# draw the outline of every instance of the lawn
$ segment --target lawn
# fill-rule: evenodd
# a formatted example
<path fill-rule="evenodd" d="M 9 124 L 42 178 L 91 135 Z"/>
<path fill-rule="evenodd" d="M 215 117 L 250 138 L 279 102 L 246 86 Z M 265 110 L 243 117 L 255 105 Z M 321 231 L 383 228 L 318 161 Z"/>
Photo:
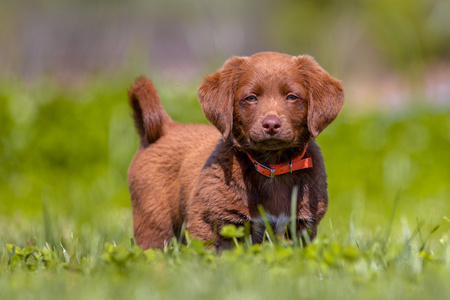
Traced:
<path fill-rule="evenodd" d="M 141 251 L 132 240 L 132 217 L 126 181 L 127 168 L 138 146 L 138 141 L 127 104 L 127 89 L 132 80 L 102 78 L 81 87 L 62 87 L 45 80 L 29 84 L 8 80 L 0 81 L 0 299 L 245 299 L 449 299 L 450 288 L 450 107 L 433 105 L 425 100 L 400 109 L 358 112 L 347 102 L 340 116 L 318 138 L 327 165 L 330 200 L 329 209 L 319 228 L 318 237 L 309 245 L 295 246 L 284 240 L 268 240 L 261 245 L 240 244 L 231 250 L 218 254 L 187 235 L 188 245 L 179 244 L 175 239 L 165 251 Z M 163 103 L 173 119 L 182 122 L 206 122 L 196 98 L 195 86 L 183 87 L 157 83 Z"/>

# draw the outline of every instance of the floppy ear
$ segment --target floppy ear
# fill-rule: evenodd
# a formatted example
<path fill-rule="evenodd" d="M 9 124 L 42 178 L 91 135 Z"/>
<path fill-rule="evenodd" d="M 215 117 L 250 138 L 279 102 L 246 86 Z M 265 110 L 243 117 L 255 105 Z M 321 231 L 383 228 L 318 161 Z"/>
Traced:
<path fill-rule="evenodd" d="M 308 128 L 311 134 L 314 138 L 332 122 L 336 118 L 344 103 L 344 91 L 339 81 L 331 76 L 310 56 L 306 55 L 297 57 L 297 64 L 306 82 L 308 93 Z"/>
<path fill-rule="evenodd" d="M 206 117 L 223 135 L 224 140 L 228 139 L 230 135 L 233 121 L 233 113 L 234 99 L 238 78 L 239 68 L 244 58 L 238 57 L 234 57 L 225 62 L 225 65 L 215 73 L 206 76 L 198 90 L 198 97 L 203 111 Z"/>

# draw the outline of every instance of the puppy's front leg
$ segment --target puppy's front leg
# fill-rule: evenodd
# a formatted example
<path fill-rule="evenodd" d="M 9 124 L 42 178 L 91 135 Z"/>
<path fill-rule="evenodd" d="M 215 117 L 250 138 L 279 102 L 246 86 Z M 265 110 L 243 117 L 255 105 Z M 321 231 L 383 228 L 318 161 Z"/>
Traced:
<path fill-rule="evenodd" d="M 218 222 L 214 222 L 214 224 L 210 224 L 197 218 L 195 218 L 192 222 L 188 222 L 187 228 L 192 237 L 197 238 L 205 242 L 212 242 L 215 248 L 219 251 L 231 248 L 232 242 L 233 241 L 225 239 L 220 235 L 220 231 L 223 225 L 218 225 Z"/>
<path fill-rule="evenodd" d="M 191 191 L 190 195 L 186 202 L 186 214 L 187 228 L 192 237 L 201 239 L 203 241 L 212 241 L 217 249 L 229 248 L 232 242 L 223 238 L 220 234 L 221 229 L 227 225 L 233 224 L 239 226 L 250 220 L 248 210 L 243 199 L 243 195 L 242 188 L 236 184 L 235 180 L 230 181 L 231 176 L 237 177 L 236 174 L 231 174 L 233 167 L 229 165 L 233 159 L 224 159 L 225 162 L 215 159 L 214 153 L 203 168 Z M 240 171 L 238 166 L 235 173 Z"/>
<path fill-rule="evenodd" d="M 210 224 L 204 217 L 208 218 L 209 220 L 209 216 L 202 217 L 201 215 L 191 215 L 187 224 L 187 229 L 189 233 L 193 238 L 197 238 L 205 242 L 212 242 L 217 249 L 222 248 L 223 238 L 221 238 L 218 232 L 217 222 Z"/>
<path fill-rule="evenodd" d="M 214 233 L 212 227 L 211 229 L 211 225 L 206 222 L 199 216 L 195 215 L 191 215 L 188 219 L 187 225 L 187 229 L 189 233 L 193 238 L 197 238 L 203 241 L 204 242 L 209 241 L 213 241 L 214 239 Z"/>
<path fill-rule="evenodd" d="M 205 210 L 198 213 L 191 214 L 188 219 L 187 228 L 192 237 L 198 238 L 204 242 L 211 241 L 217 250 L 229 249 L 232 244 L 232 240 L 226 239 L 220 235 L 220 232 L 224 226 L 232 224 L 238 226 L 243 225 L 246 220 L 236 217 L 235 213 L 224 210 L 219 213 L 212 211 Z"/>

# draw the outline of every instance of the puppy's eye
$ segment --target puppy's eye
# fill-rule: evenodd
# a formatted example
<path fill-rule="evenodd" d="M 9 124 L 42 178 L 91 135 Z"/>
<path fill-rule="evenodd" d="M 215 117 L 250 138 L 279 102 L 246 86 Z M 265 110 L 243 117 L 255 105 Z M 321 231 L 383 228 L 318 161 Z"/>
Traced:
<path fill-rule="evenodd" d="M 249 96 L 243 99 L 246 101 L 249 102 L 257 102 L 257 100 L 256 96 Z"/>
<path fill-rule="evenodd" d="M 289 95 L 288 95 L 286 99 L 290 101 L 294 101 L 299 99 L 300 98 L 292 94 L 291 94 Z"/>

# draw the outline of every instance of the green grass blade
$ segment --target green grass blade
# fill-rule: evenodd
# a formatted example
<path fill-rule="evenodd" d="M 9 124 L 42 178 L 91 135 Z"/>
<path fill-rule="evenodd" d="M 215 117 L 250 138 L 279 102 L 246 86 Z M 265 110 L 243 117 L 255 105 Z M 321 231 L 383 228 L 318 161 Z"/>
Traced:
<path fill-rule="evenodd" d="M 271 225 L 269 221 L 266 213 L 262 205 L 258 205 L 258 209 L 263 220 L 264 224 L 266 228 L 267 236 L 271 244 L 276 241 L 276 238 Z"/>
<path fill-rule="evenodd" d="M 292 238 L 294 246 L 296 247 L 300 246 L 299 243 L 299 239 L 297 233 L 297 212 L 298 192 L 298 186 L 294 186 L 293 191 L 292 189 L 291 203 L 291 207 L 290 226 L 291 238 Z"/>

